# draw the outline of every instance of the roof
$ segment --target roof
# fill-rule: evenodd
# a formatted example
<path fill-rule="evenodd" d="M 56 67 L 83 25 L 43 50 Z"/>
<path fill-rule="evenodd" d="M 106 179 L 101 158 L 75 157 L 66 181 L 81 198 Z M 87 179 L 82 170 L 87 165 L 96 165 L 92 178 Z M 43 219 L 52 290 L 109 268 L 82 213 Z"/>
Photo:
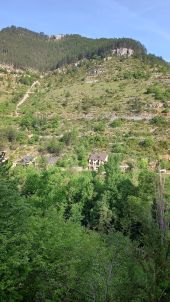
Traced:
<path fill-rule="evenodd" d="M 103 153 L 95 153 L 90 155 L 89 160 L 96 160 L 105 161 L 107 159 L 108 155 L 106 152 L 101 152 Z"/>
<path fill-rule="evenodd" d="M 36 159 L 34 157 L 30 155 L 27 155 L 23 157 L 22 162 L 24 163 L 28 163 L 33 161 Z"/>
<path fill-rule="evenodd" d="M 6 153 L 6 151 L 4 150 L 0 150 L 0 154 Z"/>
<path fill-rule="evenodd" d="M 58 159 L 58 157 L 47 157 L 46 160 L 48 164 L 56 164 L 56 163 Z"/>
<path fill-rule="evenodd" d="M 121 164 L 120 167 L 123 168 L 129 168 L 129 165 L 125 163 L 126 164 Z"/>

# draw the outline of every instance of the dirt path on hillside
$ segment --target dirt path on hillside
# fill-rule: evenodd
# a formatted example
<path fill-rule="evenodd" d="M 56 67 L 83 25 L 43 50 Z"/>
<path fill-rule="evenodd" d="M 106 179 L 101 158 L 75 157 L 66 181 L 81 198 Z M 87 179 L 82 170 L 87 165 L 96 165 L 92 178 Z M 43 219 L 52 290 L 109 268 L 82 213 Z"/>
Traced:
<path fill-rule="evenodd" d="M 39 81 L 35 80 L 37 81 L 34 81 L 33 83 L 29 88 L 25 94 L 22 98 L 17 104 L 15 112 L 15 115 L 18 116 L 19 114 L 18 110 L 21 105 L 27 100 L 30 94 L 31 92 L 32 94 L 32 89 L 35 87 L 33 86 L 40 85 Z"/>

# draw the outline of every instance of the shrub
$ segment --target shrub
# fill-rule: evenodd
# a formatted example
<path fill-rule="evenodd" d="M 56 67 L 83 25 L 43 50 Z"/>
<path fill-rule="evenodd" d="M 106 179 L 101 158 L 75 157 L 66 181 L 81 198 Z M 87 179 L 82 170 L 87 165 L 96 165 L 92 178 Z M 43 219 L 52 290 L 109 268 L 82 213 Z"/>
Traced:
<path fill-rule="evenodd" d="M 136 79 L 142 79 L 140 78 L 148 79 L 150 77 L 149 73 L 146 72 L 142 70 L 137 70 L 133 72 L 133 77 Z"/>
<path fill-rule="evenodd" d="M 11 127 L 7 128 L 5 131 L 5 135 L 9 142 L 13 142 L 16 141 L 17 137 L 17 133 L 15 129 Z"/>
<path fill-rule="evenodd" d="M 136 71 L 131 72 L 133 71 L 125 71 L 123 74 L 123 79 L 143 79 L 141 78 L 145 79 L 148 79 L 150 76 L 151 75 L 147 72 L 143 70 L 134 70 Z"/>
<path fill-rule="evenodd" d="M 60 155 L 63 149 L 63 144 L 59 143 L 55 138 L 51 140 L 47 143 L 47 144 L 46 148 L 47 152 L 52 153 L 50 154 Z"/>
<path fill-rule="evenodd" d="M 34 80 L 34 78 L 30 75 L 23 75 L 19 80 L 20 83 L 25 85 L 30 86 L 33 84 Z"/>
<path fill-rule="evenodd" d="M 114 143 L 116 144 L 113 144 L 113 149 L 112 149 L 114 153 L 119 153 L 126 154 L 127 149 L 127 145 L 126 147 L 123 145 L 118 143 Z"/>
<path fill-rule="evenodd" d="M 71 94 L 68 90 L 65 94 L 65 97 L 68 98 L 72 95 Z"/>
<path fill-rule="evenodd" d="M 11 102 L 12 100 L 12 103 L 16 104 L 23 96 L 24 94 L 25 93 L 21 91 L 16 93 L 13 95 Z"/>
<path fill-rule="evenodd" d="M 20 126 L 24 129 L 26 128 L 29 129 L 33 129 L 38 130 L 36 129 L 41 129 L 45 130 L 47 125 L 47 121 L 46 117 L 42 116 L 40 116 L 36 117 L 30 114 L 26 114 L 21 120 L 20 122 Z"/>
<path fill-rule="evenodd" d="M 155 117 L 151 119 L 150 123 L 154 125 L 161 126 L 166 125 L 167 122 L 165 118 L 161 116 L 155 116 Z"/>
<path fill-rule="evenodd" d="M 148 94 L 153 94 L 156 100 L 158 100 L 167 101 L 170 97 L 170 91 L 169 87 L 168 89 L 161 87 L 157 85 L 153 85 L 149 87 L 148 88 L 146 92 Z"/>
<path fill-rule="evenodd" d="M 123 122 L 121 119 L 117 119 L 113 121 L 110 125 L 112 128 L 121 127 Z"/>
<path fill-rule="evenodd" d="M 161 168 L 164 169 L 170 170 L 170 162 L 165 160 L 161 160 L 160 163 Z"/>
<path fill-rule="evenodd" d="M 60 140 L 62 142 L 67 146 L 71 145 L 76 144 L 77 140 L 77 138 L 78 134 L 76 130 L 73 130 L 69 132 L 66 132 Z"/>
<path fill-rule="evenodd" d="M 94 131 L 97 132 L 103 132 L 105 129 L 105 124 L 102 122 L 98 123 L 98 124 L 94 126 Z"/>
<path fill-rule="evenodd" d="M 135 113 L 140 113 L 141 112 L 143 107 L 143 103 L 139 98 L 135 98 L 131 103 L 131 110 L 137 112 Z"/>
<path fill-rule="evenodd" d="M 78 159 L 80 165 L 85 166 L 87 165 L 87 150 L 83 147 L 85 146 L 78 146 L 76 150 L 77 155 L 77 159 Z"/>
<path fill-rule="evenodd" d="M 148 148 L 153 146 L 154 144 L 154 142 L 152 138 L 146 138 L 146 139 L 140 142 L 139 144 L 141 147 Z"/>

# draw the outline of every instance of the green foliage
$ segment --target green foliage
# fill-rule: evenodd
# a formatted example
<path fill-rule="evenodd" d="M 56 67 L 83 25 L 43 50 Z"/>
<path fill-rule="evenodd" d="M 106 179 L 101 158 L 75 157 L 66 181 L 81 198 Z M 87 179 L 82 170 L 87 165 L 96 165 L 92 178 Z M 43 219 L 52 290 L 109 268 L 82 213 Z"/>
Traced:
<path fill-rule="evenodd" d="M 24 129 L 29 129 L 27 130 L 33 129 L 38 131 L 39 130 L 45 130 L 47 126 L 47 121 L 46 117 L 42 115 L 38 116 L 35 116 L 31 114 L 26 114 L 21 118 L 20 122 L 20 126 Z"/>
<path fill-rule="evenodd" d="M 0 131 L 0 136 L 1 142 L 5 142 L 14 143 L 17 139 L 18 141 L 18 130 L 17 132 L 16 128 L 10 127 L 10 126 L 6 128 L 1 128 Z"/>
<path fill-rule="evenodd" d="M 155 116 L 153 119 L 152 117 L 151 124 L 158 126 L 163 126 L 167 124 L 167 122 L 165 118 L 161 116 Z"/>
<path fill-rule="evenodd" d="M 158 85 L 154 85 L 149 87 L 148 88 L 146 93 L 151 94 L 153 94 L 156 100 L 158 100 L 167 101 L 170 97 L 170 90 L 169 88 L 165 88 Z"/>
<path fill-rule="evenodd" d="M 164 169 L 170 170 L 170 161 L 162 160 L 160 162 L 160 166 L 163 170 Z"/>
<path fill-rule="evenodd" d="M 155 175 L 147 170 L 146 166 L 141 169 L 136 184 L 134 184 L 131 174 L 123 174 L 119 168 L 121 157 L 111 156 L 105 170 L 106 174 L 91 174 L 90 172 L 74 173 L 57 168 L 50 170 L 38 171 L 34 168 L 29 168 L 21 171 L 16 169 L 12 172 L 7 168 L 5 173 L 0 165 L 0 225 L 1 229 L 0 242 L 0 301 L 82 301 L 89 302 L 94 300 L 98 302 L 107 301 L 135 302 L 144 301 L 148 302 L 153 301 L 168 302 L 170 286 L 169 279 L 170 260 L 169 249 L 169 237 L 165 234 L 164 244 L 161 245 L 160 234 L 155 215 Z"/>
<path fill-rule="evenodd" d="M 154 141 L 150 138 L 146 138 L 146 139 L 140 142 L 140 146 L 144 148 L 149 148 L 153 146 L 154 145 Z"/>
<path fill-rule="evenodd" d="M 131 110 L 137 113 L 141 113 L 143 108 L 143 102 L 140 100 L 142 99 L 136 98 L 131 102 Z"/>
<path fill-rule="evenodd" d="M 64 134 L 61 139 L 60 141 L 66 145 L 67 146 L 76 144 L 77 140 L 77 138 L 78 134 L 76 129 L 73 129 L 72 131 L 65 133 Z"/>
<path fill-rule="evenodd" d="M 100 122 L 96 124 L 94 128 L 94 131 L 97 132 L 103 132 L 105 129 L 105 123 L 104 122 Z"/>
<path fill-rule="evenodd" d="M 17 91 L 19 92 L 14 92 L 12 98 L 12 103 L 17 104 L 15 103 L 19 102 L 19 100 L 23 97 L 24 93 L 23 91 Z"/>
<path fill-rule="evenodd" d="M 139 69 L 140 70 L 130 71 L 125 71 L 123 74 L 123 79 L 145 79 L 145 80 L 149 79 L 150 75 L 149 73 L 143 70 Z"/>
<path fill-rule="evenodd" d="M 6 129 L 5 130 L 5 135 L 7 138 L 9 142 L 14 142 L 15 141 L 17 137 L 17 133 L 15 129 L 11 127 L 10 127 Z"/>
<path fill-rule="evenodd" d="M 122 58 L 114 56 L 109 60 L 101 59 L 115 47 L 132 47 L 140 54 L 145 50 L 130 39 L 109 39 L 91 40 L 76 35 L 65 37 L 59 41 L 44 35 L 13 27 L 2 32 L 6 40 L 2 41 L 2 47 L 13 44 L 13 54 L 8 46 L 8 52 L 1 54 L 8 63 L 11 57 L 18 66 L 27 67 L 31 64 L 34 68 L 46 70 L 79 60 L 86 57 L 92 59 L 79 62 L 79 67 L 69 66 L 39 79 L 39 88 L 34 90 L 35 96 L 30 95 L 19 116 L 14 116 L 15 104 L 31 84 L 34 74 L 28 72 L 13 76 L 12 72 L 2 73 L 1 112 L 8 112 L 2 117 L 0 134 L 1 148 L 10 150 L 9 157 L 18 160 L 24 154 L 38 152 L 45 158 L 48 152 L 59 159 L 56 165 L 46 165 L 43 161 L 39 166 L 39 159 L 37 155 L 36 166 L 24 167 L 18 164 L 15 169 L 10 161 L 0 164 L 0 301 L 42 302 L 53 301 L 104 302 L 169 302 L 170 290 L 169 273 L 170 269 L 169 230 L 166 226 L 163 233 L 160 227 L 158 201 L 166 201 L 164 220 L 167 227 L 169 219 L 169 202 L 170 184 L 168 175 L 161 174 L 165 189 L 161 189 L 157 174 L 148 170 L 151 161 L 156 161 L 160 155 L 167 154 L 169 146 L 167 138 L 169 121 L 161 114 L 148 121 L 147 116 L 149 109 L 146 105 L 153 101 L 153 94 L 163 100 L 164 108 L 168 108 L 168 87 L 162 83 L 153 86 L 160 87 L 145 94 L 147 78 L 151 75 L 153 82 L 157 83 L 154 77 L 156 72 L 164 73 L 167 68 L 162 61 L 152 57 Z M 108 163 L 99 168 L 98 172 L 87 171 L 88 158 L 92 150 L 98 152 L 105 149 L 110 154 Z M 88 85 L 89 71 L 102 70 L 99 74 L 91 75 L 98 80 Z M 121 167 L 124 162 L 133 164 L 133 170 L 122 172 Z M 141 120 L 131 120 L 132 114 L 129 110 L 140 113 Z M 116 107 L 118 119 L 111 123 L 112 113 Z M 168 162 L 160 161 L 160 167 L 169 169 Z M 20 51 L 28 45 L 27 54 Z M 22 61 L 17 63 L 19 55 Z M 150 60 L 149 66 L 145 61 Z"/>
<path fill-rule="evenodd" d="M 87 151 L 83 145 L 78 145 L 80 146 L 77 146 L 76 150 L 77 158 L 79 162 L 80 166 L 86 167 L 87 163 L 87 157 L 88 159 Z"/>
<path fill-rule="evenodd" d="M 30 86 L 32 85 L 35 79 L 36 78 L 34 78 L 30 75 L 23 75 L 19 80 L 20 83 L 25 85 Z"/>
<path fill-rule="evenodd" d="M 111 121 L 113 122 L 109 125 L 113 128 L 121 127 L 123 123 L 124 122 L 120 119 L 117 119 L 113 121 Z"/>
<path fill-rule="evenodd" d="M 62 153 L 63 148 L 63 144 L 59 142 L 54 138 L 50 140 L 47 144 L 46 148 L 47 152 L 51 153 L 52 154 L 60 155 L 61 151 Z"/>

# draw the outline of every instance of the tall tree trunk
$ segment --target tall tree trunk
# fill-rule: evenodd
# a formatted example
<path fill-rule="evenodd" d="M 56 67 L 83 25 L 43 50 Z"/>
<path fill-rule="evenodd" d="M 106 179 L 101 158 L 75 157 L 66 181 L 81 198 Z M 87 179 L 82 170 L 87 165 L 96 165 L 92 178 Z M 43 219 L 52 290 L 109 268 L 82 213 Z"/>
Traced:
<path fill-rule="evenodd" d="M 161 239 L 161 243 L 163 246 L 166 231 L 167 227 L 165 217 L 165 210 L 166 210 L 165 206 L 164 189 L 165 182 L 165 178 L 164 174 L 160 173 L 159 173 L 157 181 L 156 190 L 156 206 L 157 222 L 159 227 Z"/>

